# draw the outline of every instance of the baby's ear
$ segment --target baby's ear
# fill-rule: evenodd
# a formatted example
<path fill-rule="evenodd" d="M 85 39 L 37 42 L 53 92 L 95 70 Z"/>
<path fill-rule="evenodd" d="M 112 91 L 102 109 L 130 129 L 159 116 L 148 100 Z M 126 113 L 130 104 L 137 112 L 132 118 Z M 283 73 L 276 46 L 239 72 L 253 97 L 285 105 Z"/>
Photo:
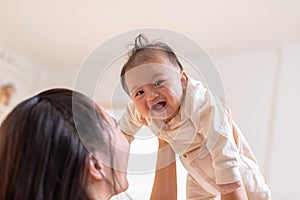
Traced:
<path fill-rule="evenodd" d="M 181 74 L 181 81 L 183 89 L 186 89 L 188 81 L 188 76 L 186 72 L 184 71 L 182 71 Z"/>

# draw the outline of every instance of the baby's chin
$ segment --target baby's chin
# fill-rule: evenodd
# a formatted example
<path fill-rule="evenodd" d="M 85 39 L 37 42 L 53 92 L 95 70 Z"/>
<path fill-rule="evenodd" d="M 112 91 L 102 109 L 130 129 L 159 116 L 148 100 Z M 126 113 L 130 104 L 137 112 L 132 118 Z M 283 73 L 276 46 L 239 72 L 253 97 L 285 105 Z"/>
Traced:
<path fill-rule="evenodd" d="M 169 111 L 165 108 L 161 109 L 156 109 L 158 110 L 153 109 L 149 110 L 147 114 L 146 112 L 143 116 L 145 118 L 149 118 L 153 120 L 157 120 L 168 121 L 168 120 L 173 118 L 176 114 L 168 112 Z M 176 111 L 175 113 L 177 113 Z"/>
<path fill-rule="evenodd" d="M 153 120 L 160 120 L 165 122 L 166 123 L 170 121 L 174 116 L 169 114 L 168 116 L 167 113 L 162 113 L 164 114 L 160 113 L 158 116 L 158 114 L 154 114 L 150 113 L 149 115 L 149 119 L 150 118 Z"/>
<path fill-rule="evenodd" d="M 167 119 L 168 117 L 167 113 L 165 112 L 167 111 L 156 111 L 150 110 L 148 114 L 148 117 L 152 119 L 163 120 Z"/>

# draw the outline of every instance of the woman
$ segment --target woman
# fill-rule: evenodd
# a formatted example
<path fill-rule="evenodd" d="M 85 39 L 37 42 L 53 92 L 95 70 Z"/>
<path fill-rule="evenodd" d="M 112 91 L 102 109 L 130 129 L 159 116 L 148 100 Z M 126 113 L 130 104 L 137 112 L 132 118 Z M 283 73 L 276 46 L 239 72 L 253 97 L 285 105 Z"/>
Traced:
<path fill-rule="evenodd" d="M 50 89 L 20 103 L 12 111 L 3 122 L 0 128 L 0 200 L 17 200 L 50 199 L 56 200 L 97 199 L 108 199 L 113 195 L 125 191 L 128 187 L 126 172 L 129 148 L 129 144 L 120 131 L 115 120 L 88 98 L 80 93 L 65 89 Z"/>

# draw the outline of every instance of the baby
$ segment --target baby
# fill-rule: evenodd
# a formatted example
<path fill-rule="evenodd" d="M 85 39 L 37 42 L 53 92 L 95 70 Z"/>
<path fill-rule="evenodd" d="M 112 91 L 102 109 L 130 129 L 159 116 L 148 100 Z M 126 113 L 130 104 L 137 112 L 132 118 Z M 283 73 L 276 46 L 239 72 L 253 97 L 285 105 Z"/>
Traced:
<path fill-rule="evenodd" d="M 241 199 L 260 200 L 271 199 L 270 192 L 259 169 L 255 158 L 247 142 L 239 129 L 230 116 L 230 110 L 221 103 L 217 96 L 202 85 L 200 81 L 194 80 L 186 73 L 172 49 L 167 44 L 155 42 L 150 43 L 142 34 L 135 39 L 135 46 L 129 54 L 129 58 L 123 67 L 121 73 L 122 86 L 133 102 L 127 105 L 126 111 L 119 122 L 122 132 L 127 135 L 132 136 L 143 126 L 148 126 L 159 139 L 166 141 L 179 156 L 188 173 L 187 180 L 187 199 L 218 199 L 223 196 L 229 199 Z"/>

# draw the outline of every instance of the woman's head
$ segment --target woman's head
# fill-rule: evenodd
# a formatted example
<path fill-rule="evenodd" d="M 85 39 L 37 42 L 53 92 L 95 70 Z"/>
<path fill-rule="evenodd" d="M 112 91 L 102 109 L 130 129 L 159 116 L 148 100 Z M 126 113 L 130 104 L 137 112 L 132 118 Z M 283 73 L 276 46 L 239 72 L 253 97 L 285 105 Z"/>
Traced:
<path fill-rule="evenodd" d="M 114 157 L 118 157 L 117 145 L 115 141 L 123 141 L 122 136 L 113 123 L 113 119 L 98 107 L 89 99 L 80 93 L 65 89 L 52 89 L 41 93 L 20 103 L 14 109 L 3 122 L 0 128 L 0 186 L 0 199 L 89 199 L 95 196 L 103 197 L 115 194 L 127 189 L 128 185 L 125 172 L 119 172 L 124 169 L 113 170 L 115 164 Z M 128 144 L 123 142 L 122 149 L 126 149 Z"/>

